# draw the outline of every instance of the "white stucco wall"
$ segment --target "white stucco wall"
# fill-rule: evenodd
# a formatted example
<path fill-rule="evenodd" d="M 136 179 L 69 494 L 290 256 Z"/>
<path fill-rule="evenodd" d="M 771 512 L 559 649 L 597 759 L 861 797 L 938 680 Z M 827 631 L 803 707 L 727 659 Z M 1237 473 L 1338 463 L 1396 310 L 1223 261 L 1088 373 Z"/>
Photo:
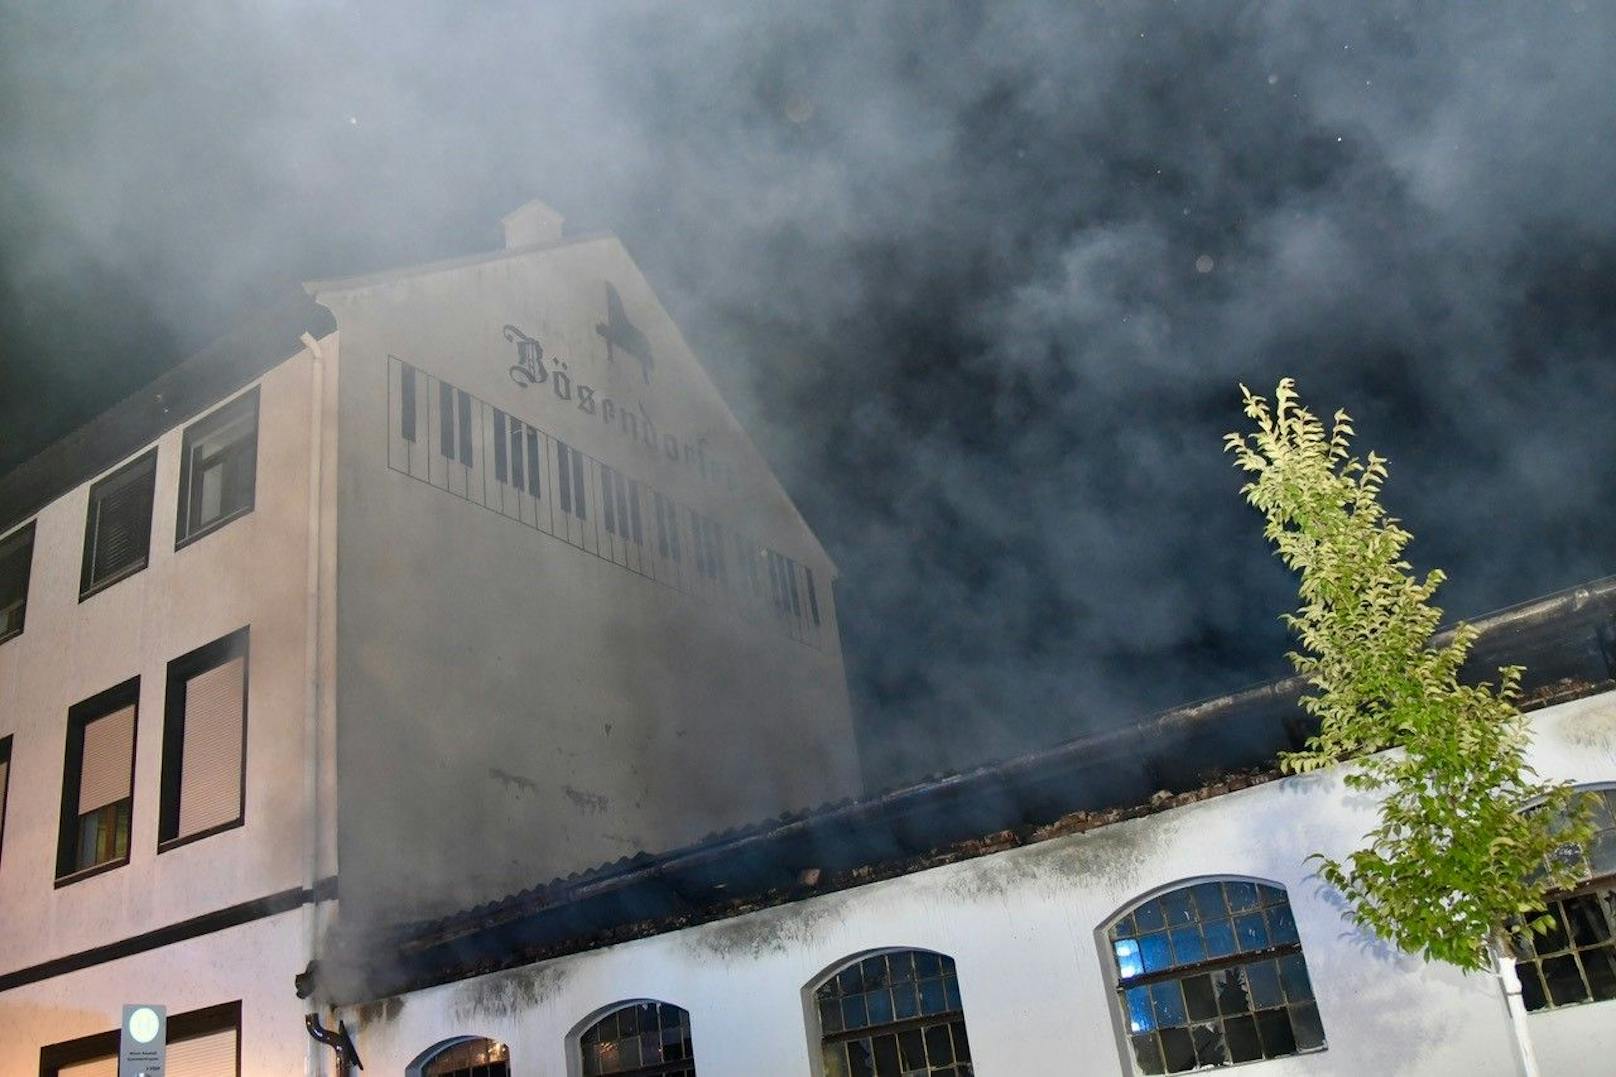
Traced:
<path fill-rule="evenodd" d="M 19 988 L 0 995 L 0 1076 L 31 1077 L 39 1072 L 41 1047 L 117 1029 L 124 1003 L 146 1002 L 166 1005 L 170 1015 L 236 1001 L 242 1002 L 241 1077 L 283 1077 L 304 1073 L 310 1043 L 302 1026 L 304 1007 L 291 988 L 293 978 L 302 968 L 303 911 L 294 911 Z"/>
<path fill-rule="evenodd" d="M 159 438 L 148 567 L 79 602 L 88 481 L 49 504 L 37 516 L 25 632 L 0 646 L 0 735 L 14 735 L 0 875 L 0 973 L 10 973 L 307 884 L 305 791 L 309 670 L 307 579 L 310 507 L 311 359 L 289 339 L 286 360 L 261 378 L 254 510 L 176 551 L 174 537 L 183 427 L 198 416 L 174 415 L 175 426 Z M 290 976 L 308 960 L 307 946 L 289 933 L 300 915 L 289 915 L 276 929 L 272 946 L 257 928 L 209 935 L 188 943 L 0 993 L 0 1075 L 37 1071 L 37 1046 L 116 1025 L 119 1002 L 134 992 L 186 1009 L 261 993 L 291 997 Z M 167 662 L 244 626 L 250 626 L 244 825 L 157 853 L 157 832 Z M 129 864 L 57 888 L 54 884 L 67 717 L 71 705 L 137 675 L 140 681 Z M 24 1042 L 34 1044 L 27 1068 L 20 1061 Z"/>
<path fill-rule="evenodd" d="M 703 1077 L 810 1075 L 813 1035 L 805 1013 L 805 989 L 851 956 L 881 948 L 919 946 L 955 957 L 977 1073 L 981 1077 L 1126 1074 L 1101 930 L 1119 910 L 1162 888 L 1200 877 L 1247 876 L 1276 881 L 1289 891 L 1329 1044 L 1323 1053 L 1250 1064 L 1271 1075 L 1511 1075 L 1517 1072 L 1505 1009 L 1494 980 L 1393 955 L 1353 934 L 1303 860 L 1312 851 L 1345 854 L 1372 822 L 1372 805 L 1343 793 L 1338 772 L 1286 779 L 1156 815 L 721 922 L 428 990 L 348 1012 L 369 1072 L 396 1073 L 431 1044 L 455 1035 L 486 1035 L 510 1044 L 513 1075 L 529 1077 L 570 1075 L 566 1037 L 610 1002 L 652 997 L 690 1010 L 697 1062 Z M 1616 693 L 1540 711 L 1535 718 L 1537 766 L 1548 777 L 1587 782 L 1616 780 Z M 1545 1075 L 1605 1074 L 1616 1066 L 1616 1004 L 1603 1002 L 1530 1017 Z"/>

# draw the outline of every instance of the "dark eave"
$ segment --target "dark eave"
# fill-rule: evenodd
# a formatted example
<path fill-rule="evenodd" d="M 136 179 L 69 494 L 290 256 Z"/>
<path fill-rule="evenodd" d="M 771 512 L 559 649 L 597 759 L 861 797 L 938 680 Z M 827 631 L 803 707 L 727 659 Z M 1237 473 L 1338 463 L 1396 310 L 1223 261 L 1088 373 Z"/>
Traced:
<path fill-rule="evenodd" d="M 436 920 L 378 931 L 340 934 L 316 978 L 319 994 L 334 1004 L 353 1004 L 723 918 L 1113 822 L 1271 780 L 1278 752 L 1299 747 L 1313 727 L 1295 704 L 1302 685 L 1290 678 L 1163 712 L 1137 724 L 1101 732 L 994 764 L 706 837 L 688 847 L 656 855 L 643 853 Z M 1616 688 L 1616 576 L 1482 617 L 1469 671 L 1479 680 L 1504 663 L 1526 665 L 1524 707 L 1537 708 Z"/>
<path fill-rule="evenodd" d="M 143 388 L 0 477 L 0 535 L 34 515 L 57 498 L 94 477 L 174 427 L 245 386 L 299 351 L 302 332 L 321 338 L 335 330 L 333 315 L 300 291 L 290 291 L 199 352 L 175 366 Z"/>

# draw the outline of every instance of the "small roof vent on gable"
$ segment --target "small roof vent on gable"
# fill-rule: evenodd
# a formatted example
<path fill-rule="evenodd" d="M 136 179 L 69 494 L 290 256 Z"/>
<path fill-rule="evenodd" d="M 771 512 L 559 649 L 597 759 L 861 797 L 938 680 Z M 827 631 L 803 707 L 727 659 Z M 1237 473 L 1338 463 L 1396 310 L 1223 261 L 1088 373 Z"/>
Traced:
<path fill-rule="evenodd" d="M 541 200 L 533 200 L 501 218 L 506 250 L 541 244 L 558 242 L 562 237 L 563 216 Z"/>

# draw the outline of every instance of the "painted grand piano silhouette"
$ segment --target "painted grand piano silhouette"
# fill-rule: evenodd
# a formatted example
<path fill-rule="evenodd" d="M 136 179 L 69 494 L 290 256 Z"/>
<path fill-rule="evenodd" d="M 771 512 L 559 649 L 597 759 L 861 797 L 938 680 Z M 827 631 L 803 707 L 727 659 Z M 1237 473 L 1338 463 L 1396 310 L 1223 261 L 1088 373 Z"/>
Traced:
<path fill-rule="evenodd" d="M 644 382 L 649 383 L 650 371 L 654 363 L 651 346 L 644 333 L 627 318 L 619 293 L 610 282 L 606 282 L 607 321 L 597 324 L 596 330 L 605 340 L 608 346 L 607 357 L 609 361 L 615 361 L 615 351 L 620 350 L 640 361 Z"/>

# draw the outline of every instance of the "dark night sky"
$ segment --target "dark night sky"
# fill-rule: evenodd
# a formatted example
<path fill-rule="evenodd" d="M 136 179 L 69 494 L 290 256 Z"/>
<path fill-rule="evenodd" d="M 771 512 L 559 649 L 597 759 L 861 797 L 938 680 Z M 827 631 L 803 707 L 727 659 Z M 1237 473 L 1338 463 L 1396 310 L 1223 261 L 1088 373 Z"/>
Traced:
<path fill-rule="evenodd" d="M 1416 566 L 1448 569 L 1447 609 L 1468 616 L 1615 571 L 1616 463 L 1616 163 L 1616 6 L 1595 0 L 1507 5 L 1139 3 L 943 5 L 384 4 L 24 5 L 0 1 L 0 468 L 21 460 L 219 333 L 273 287 L 496 247 L 498 216 L 537 195 L 582 227 L 620 233 L 836 559 L 852 688 L 878 774 L 958 764 L 1065 737 L 1285 672 L 1279 614 L 1293 598 L 1218 442 L 1239 423 L 1237 382 L 1267 388 L 1288 372 L 1318 410 L 1352 410 L 1362 445 L 1392 457 L 1388 502 L 1416 534 Z"/>

